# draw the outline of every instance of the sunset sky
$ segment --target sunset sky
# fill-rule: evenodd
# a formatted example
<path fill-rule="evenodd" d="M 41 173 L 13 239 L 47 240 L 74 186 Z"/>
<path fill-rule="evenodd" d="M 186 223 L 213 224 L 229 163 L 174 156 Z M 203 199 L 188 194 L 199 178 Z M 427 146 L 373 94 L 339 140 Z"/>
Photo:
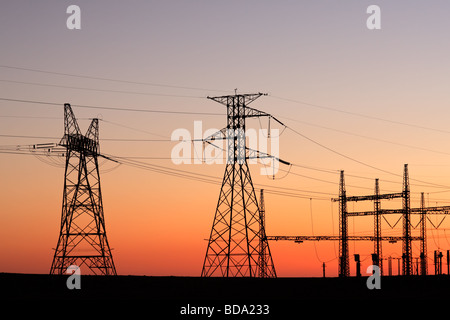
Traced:
<path fill-rule="evenodd" d="M 202 121 L 203 130 L 226 127 L 226 107 L 205 97 L 237 93 L 268 93 L 253 103 L 252 107 L 274 115 L 289 128 L 271 123 L 280 133 L 279 157 L 293 164 L 290 168 L 282 165 L 275 179 L 260 174 L 261 164 L 250 165 L 256 190 L 266 189 L 266 234 L 271 235 L 338 235 L 338 205 L 329 200 L 339 194 L 339 171 L 344 169 L 348 195 L 373 194 L 375 178 L 379 178 L 381 192 L 401 192 L 403 164 L 409 164 L 412 206 L 417 208 L 423 191 L 428 205 L 450 205 L 450 160 L 448 119 L 450 115 L 450 2 L 435 0 L 432 6 L 426 1 L 254 1 L 28 1 L 2 1 L 0 12 L 0 272 L 48 273 L 59 233 L 64 175 L 63 159 L 47 159 L 29 155 L 2 153 L 7 147 L 59 141 L 64 133 L 63 104 L 71 103 L 84 133 L 93 117 L 100 118 L 100 149 L 102 153 L 200 174 L 216 177 L 219 183 L 210 184 L 101 160 L 100 172 L 107 233 L 118 275 L 200 276 L 225 164 L 173 164 L 170 155 L 175 143 L 168 140 L 174 130 L 182 128 L 194 132 L 194 121 Z M 329 276 L 337 276 L 338 242 L 269 242 L 278 276 L 321 276 L 323 261 Z M 446 218 L 437 230 L 428 222 L 428 253 L 450 250 L 450 222 Z M 362 255 L 362 270 L 371 264 L 372 242 L 351 242 L 351 274 L 355 271 L 353 253 Z M 349 235 L 373 235 L 373 217 L 349 218 Z M 373 3 L 381 7 L 381 30 L 368 30 L 366 8 Z M 68 30 L 66 8 L 74 3 L 81 8 L 81 30 Z M 399 217 L 392 215 L 383 220 L 383 235 L 401 235 L 401 222 L 391 229 Z M 401 257 L 401 244 L 383 243 L 383 257 Z M 349 203 L 348 211 L 372 210 L 373 203 Z M 75 105 L 174 112 L 168 113 L 86 108 Z M 267 128 L 267 119 L 247 121 L 248 128 Z M 382 208 L 401 208 L 401 200 L 382 201 Z M 413 242 L 413 257 L 419 256 L 419 243 Z M 433 216 L 429 218 L 436 226 L 444 216 Z M 414 215 L 411 221 L 415 227 L 420 219 Z M 32 103 L 23 101 L 55 103 L 60 105 Z"/>

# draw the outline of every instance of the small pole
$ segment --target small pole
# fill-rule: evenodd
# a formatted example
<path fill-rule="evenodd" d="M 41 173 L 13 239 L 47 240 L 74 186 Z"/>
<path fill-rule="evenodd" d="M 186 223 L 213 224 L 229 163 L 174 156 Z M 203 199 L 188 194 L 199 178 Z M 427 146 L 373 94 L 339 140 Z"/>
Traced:
<path fill-rule="evenodd" d="M 390 256 L 388 259 L 388 272 L 389 276 L 392 276 L 392 259 Z"/>
<path fill-rule="evenodd" d="M 450 250 L 447 250 L 447 274 L 450 274 Z"/>
<path fill-rule="evenodd" d="M 359 254 L 355 254 L 354 257 L 356 264 L 356 276 L 359 277 L 361 276 L 360 267 L 360 258 Z"/>

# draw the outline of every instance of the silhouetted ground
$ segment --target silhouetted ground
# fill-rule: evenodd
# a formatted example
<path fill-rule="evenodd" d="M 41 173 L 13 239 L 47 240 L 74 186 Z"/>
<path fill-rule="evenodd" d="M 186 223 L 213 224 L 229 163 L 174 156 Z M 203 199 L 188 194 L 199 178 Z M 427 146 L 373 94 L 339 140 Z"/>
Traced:
<path fill-rule="evenodd" d="M 127 276 L 81 276 L 81 289 L 68 289 L 66 285 L 67 275 L 60 276 L 0 273 L 0 282 L 3 304 L 5 300 L 68 303 L 95 301 L 134 301 L 141 303 L 154 312 L 158 310 L 163 311 L 167 315 L 177 315 L 182 318 L 207 318 L 207 316 L 181 316 L 180 312 L 184 306 L 214 306 L 216 310 L 221 309 L 221 312 L 216 311 L 211 318 L 224 317 L 224 305 L 269 305 L 271 317 L 283 314 L 292 314 L 308 306 L 308 301 L 317 300 L 324 300 L 368 302 L 392 301 L 409 300 L 450 300 L 450 277 L 446 275 L 421 277 L 420 276 L 406 277 L 381 277 L 381 289 L 368 289 L 366 285 L 367 277 L 355 278 L 280 278 L 276 279 L 226 278 L 167 277 Z M 254 315 L 253 318 L 270 318 L 266 315 Z M 325 312 L 327 304 L 323 304 Z"/>

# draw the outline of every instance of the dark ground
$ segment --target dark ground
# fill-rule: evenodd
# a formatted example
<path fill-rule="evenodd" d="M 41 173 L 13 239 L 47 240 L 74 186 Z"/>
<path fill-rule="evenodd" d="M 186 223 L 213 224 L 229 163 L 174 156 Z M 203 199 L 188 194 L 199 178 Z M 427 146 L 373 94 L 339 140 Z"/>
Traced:
<path fill-rule="evenodd" d="M 152 313 L 160 311 L 167 315 L 167 320 L 169 315 L 192 319 L 209 318 L 205 315 L 199 316 L 188 315 L 180 316 L 180 311 L 183 306 L 208 306 L 223 310 L 224 304 L 252 305 L 270 305 L 270 318 L 285 319 L 281 314 L 293 314 L 313 305 L 317 308 L 317 301 L 322 305 L 325 313 L 330 300 L 349 306 L 366 304 L 368 306 L 384 302 L 391 306 L 391 302 L 408 301 L 411 307 L 418 301 L 450 300 L 450 275 L 420 277 L 416 276 L 406 277 L 394 276 L 381 278 L 381 289 L 368 289 L 366 285 L 367 277 L 331 278 L 279 278 L 275 279 L 170 277 L 126 276 L 95 276 L 81 275 L 81 289 L 68 290 L 66 283 L 69 275 L 56 276 L 33 274 L 22 274 L 0 273 L 1 303 L 5 306 L 10 302 L 18 302 L 26 305 L 30 302 L 37 302 L 41 304 L 72 304 L 76 303 L 103 302 L 107 305 L 113 303 L 119 305 L 123 301 L 141 304 Z M 231 319 L 236 317 L 223 315 L 223 311 L 214 313 L 211 318 L 223 317 Z M 256 319 L 268 319 L 269 315 L 247 315 Z M 163 317 L 157 317 L 153 319 L 163 319 Z"/>

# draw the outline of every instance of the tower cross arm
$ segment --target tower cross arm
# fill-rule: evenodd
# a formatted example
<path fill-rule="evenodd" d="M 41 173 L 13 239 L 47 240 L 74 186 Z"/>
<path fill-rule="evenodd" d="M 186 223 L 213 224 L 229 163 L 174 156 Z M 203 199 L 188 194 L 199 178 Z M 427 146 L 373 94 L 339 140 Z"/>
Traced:
<path fill-rule="evenodd" d="M 207 137 L 200 140 L 201 141 L 205 142 L 217 140 L 222 140 L 227 138 L 227 128 L 225 127 L 212 134 Z M 200 141 L 198 140 L 192 140 L 195 141 Z"/>
<path fill-rule="evenodd" d="M 247 159 L 267 158 L 271 158 L 281 163 L 289 166 L 291 163 L 286 161 L 279 158 L 263 152 L 246 147 L 247 153 Z"/>
<path fill-rule="evenodd" d="M 250 107 L 246 107 L 245 112 L 245 116 L 246 118 L 257 117 L 261 117 L 266 116 L 274 120 L 281 125 L 285 127 L 285 124 L 272 115 L 268 113 L 255 109 Z"/>
<path fill-rule="evenodd" d="M 213 97 L 207 96 L 207 98 L 227 106 L 231 99 L 239 98 L 243 98 L 245 101 L 247 106 L 249 104 L 261 96 L 266 95 L 268 94 L 266 93 L 262 93 L 258 92 L 260 93 L 248 94 L 241 94 L 229 95 Z"/>
<path fill-rule="evenodd" d="M 404 193 L 390 193 L 386 194 L 375 195 L 357 196 L 347 196 L 345 200 L 349 202 L 352 201 L 356 202 L 361 201 L 372 201 L 384 199 L 389 199 L 400 198 L 404 196 Z M 340 198 L 333 198 L 332 200 L 336 202 L 340 200 Z"/>

